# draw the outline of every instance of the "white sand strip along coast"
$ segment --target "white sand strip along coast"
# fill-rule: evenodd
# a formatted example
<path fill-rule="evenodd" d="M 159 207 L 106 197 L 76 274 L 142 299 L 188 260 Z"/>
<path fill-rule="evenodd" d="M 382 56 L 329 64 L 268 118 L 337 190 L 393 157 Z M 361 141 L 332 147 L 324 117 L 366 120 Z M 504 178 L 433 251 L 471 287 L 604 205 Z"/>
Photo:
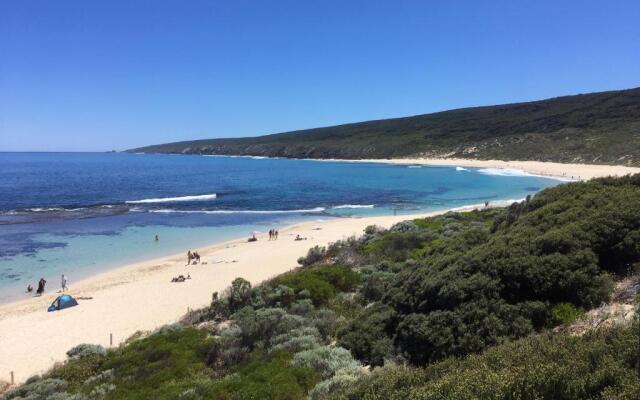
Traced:
<path fill-rule="evenodd" d="M 243 277 L 255 284 L 296 267 L 298 258 L 314 245 L 326 245 L 330 242 L 361 233 L 366 226 L 374 224 L 386 227 L 403 220 L 437 214 L 430 214 L 356 218 L 332 219 L 322 222 L 307 222 L 281 229 L 279 241 L 268 241 L 266 235 L 260 235 L 258 242 L 247 243 L 246 238 L 198 249 L 205 264 L 186 267 L 185 253 L 121 267 L 76 283 L 69 293 L 79 298 L 79 306 L 58 312 L 46 313 L 47 307 L 58 294 L 50 291 L 40 298 L 32 298 L 0 306 L 0 380 L 8 381 L 12 370 L 18 383 L 32 375 L 44 372 L 66 358 L 65 351 L 80 343 L 92 343 L 109 346 L 113 334 L 113 345 L 117 345 L 139 330 L 152 330 L 165 324 L 174 322 L 187 312 L 188 308 L 195 309 L 209 304 L 212 292 L 224 290 L 236 277 Z M 600 176 L 640 173 L 640 168 L 593 165 L 439 159 L 398 159 L 381 161 L 393 163 L 516 169 L 539 175 L 574 177 L 585 179 Z M 190 274 L 192 278 L 183 283 L 171 283 L 171 277 Z M 293 241 L 296 233 L 308 240 Z M 361 162 L 379 162 L 382 160 L 357 160 Z"/>
<path fill-rule="evenodd" d="M 383 163 L 410 165 L 443 166 L 454 166 L 478 168 L 487 168 L 503 170 L 520 170 L 532 175 L 544 176 L 569 180 L 588 180 L 593 178 L 609 176 L 621 176 L 640 173 L 640 168 L 617 165 L 605 165 L 528 161 L 477 160 L 473 159 L 438 158 L 400 158 L 396 159 L 372 159 L 348 160 L 351 162 L 360 162 Z M 331 160 L 327 159 L 322 161 L 340 161 L 344 162 L 346 160 Z"/>
<path fill-rule="evenodd" d="M 188 308 L 195 309 L 209 305 L 213 291 L 221 292 L 237 277 L 242 277 L 255 284 L 297 267 L 297 259 L 305 254 L 310 247 L 321 245 L 362 233 L 365 227 L 373 224 L 388 227 L 397 222 L 417 217 L 437 214 L 438 213 L 358 218 L 339 218 L 322 221 L 301 223 L 281 229 L 278 241 L 269 241 L 266 234 L 258 235 L 258 242 L 248 243 L 245 238 L 198 249 L 204 264 L 186 267 L 186 253 L 125 266 L 73 284 L 69 293 L 79 299 L 79 306 L 56 312 L 47 312 L 47 306 L 60 294 L 50 291 L 40 298 L 32 298 L 0 306 L 0 380 L 8 381 L 13 370 L 16 382 L 22 382 L 32 375 L 43 373 L 57 363 L 65 360 L 67 350 L 80 343 L 91 343 L 109 346 L 112 333 L 114 347 L 139 330 L 151 330 L 176 321 L 187 312 Z M 171 277 L 190 274 L 192 279 L 179 283 L 171 283 Z M 308 240 L 293 241 L 297 233 Z"/>

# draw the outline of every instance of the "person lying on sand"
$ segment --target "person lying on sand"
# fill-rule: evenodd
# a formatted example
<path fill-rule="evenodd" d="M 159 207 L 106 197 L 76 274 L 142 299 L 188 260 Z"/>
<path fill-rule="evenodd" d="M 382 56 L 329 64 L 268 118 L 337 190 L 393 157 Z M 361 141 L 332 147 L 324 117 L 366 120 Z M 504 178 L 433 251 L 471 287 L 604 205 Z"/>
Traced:
<path fill-rule="evenodd" d="M 307 240 L 307 238 L 305 237 L 303 238 L 299 236 L 301 235 L 297 234 L 294 240 L 297 241 Z"/>

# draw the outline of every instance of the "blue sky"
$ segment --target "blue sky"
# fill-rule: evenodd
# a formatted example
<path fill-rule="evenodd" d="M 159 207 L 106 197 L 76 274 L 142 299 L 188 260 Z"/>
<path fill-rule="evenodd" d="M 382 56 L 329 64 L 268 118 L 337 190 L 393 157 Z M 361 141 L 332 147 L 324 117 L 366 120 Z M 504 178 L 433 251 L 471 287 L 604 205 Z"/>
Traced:
<path fill-rule="evenodd" d="M 197 138 L 250 136 L 357 121 L 411 115 L 461 107 L 531 100 L 562 95 L 640 86 L 640 1 L 302 1 L 240 1 L 126 1 L 4 0 L 0 2 L 0 151 L 100 151 Z"/>

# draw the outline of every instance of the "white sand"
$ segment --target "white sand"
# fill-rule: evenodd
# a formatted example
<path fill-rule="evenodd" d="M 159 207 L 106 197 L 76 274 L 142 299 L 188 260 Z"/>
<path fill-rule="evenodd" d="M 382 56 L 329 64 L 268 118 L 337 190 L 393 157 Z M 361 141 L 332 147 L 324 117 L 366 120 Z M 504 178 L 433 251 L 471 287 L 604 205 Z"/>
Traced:
<path fill-rule="evenodd" d="M 22 382 L 32 375 L 44 372 L 58 362 L 65 360 L 67 350 L 80 343 L 92 343 L 108 346 L 111 332 L 115 346 L 139 330 L 152 330 L 165 324 L 174 322 L 186 313 L 189 308 L 194 309 L 209 305 L 213 291 L 221 292 L 237 277 L 243 277 L 255 284 L 297 267 L 297 259 L 315 245 L 326 245 L 331 242 L 354 235 L 360 235 L 366 226 L 373 224 L 388 227 L 397 222 L 415 217 L 436 214 L 430 214 L 356 218 L 329 219 L 323 222 L 307 222 L 281 229 L 278 241 L 268 241 L 268 235 L 258 235 L 258 242 L 249 243 L 244 239 L 227 242 L 198 250 L 206 264 L 186 267 L 186 255 L 182 254 L 130 265 L 98 275 L 73 285 L 69 293 L 76 297 L 94 297 L 89 300 L 79 300 L 79 306 L 55 312 L 46 312 L 48 306 L 59 293 L 49 292 L 40 298 L 33 298 L 0 306 L 0 380 L 10 380 L 10 371 L 14 371 L 16 382 Z M 171 277 L 190 274 L 192 278 L 183 283 L 171 283 Z M 296 233 L 308 240 L 294 241 Z"/>
<path fill-rule="evenodd" d="M 476 160 L 472 159 L 439 158 L 401 158 L 397 159 L 378 159 L 348 160 L 351 162 L 368 162 L 397 164 L 443 166 L 454 166 L 478 168 L 491 168 L 507 170 L 521 170 L 533 175 L 547 176 L 569 180 L 587 180 L 598 177 L 613 176 L 620 176 L 640 173 L 640 168 L 617 165 L 603 165 L 559 163 L 531 161 Z M 344 160 L 321 160 L 324 161 L 346 161 Z"/>

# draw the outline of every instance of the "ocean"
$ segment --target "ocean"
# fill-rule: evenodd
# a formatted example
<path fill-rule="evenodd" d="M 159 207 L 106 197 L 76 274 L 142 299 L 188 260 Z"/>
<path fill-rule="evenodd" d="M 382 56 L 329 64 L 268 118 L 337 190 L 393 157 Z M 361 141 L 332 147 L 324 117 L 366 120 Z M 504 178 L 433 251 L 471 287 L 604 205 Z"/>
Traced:
<path fill-rule="evenodd" d="M 0 303 L 23 298 L 25 287 L 43 277 L 55 285 L 61 273 L 68 275 L 70 283 L 116 266 L 182 252 L 217 242 L 248 236 L 254 231 L 266 231 L 300 221 L 426 212 L 491 202 L 507 202 L 521 199 L 560 181 L 515 170 L 483 169 L 366 163 L 214 156 L 160 155 L 116 153 L 0 153 Z"/>

